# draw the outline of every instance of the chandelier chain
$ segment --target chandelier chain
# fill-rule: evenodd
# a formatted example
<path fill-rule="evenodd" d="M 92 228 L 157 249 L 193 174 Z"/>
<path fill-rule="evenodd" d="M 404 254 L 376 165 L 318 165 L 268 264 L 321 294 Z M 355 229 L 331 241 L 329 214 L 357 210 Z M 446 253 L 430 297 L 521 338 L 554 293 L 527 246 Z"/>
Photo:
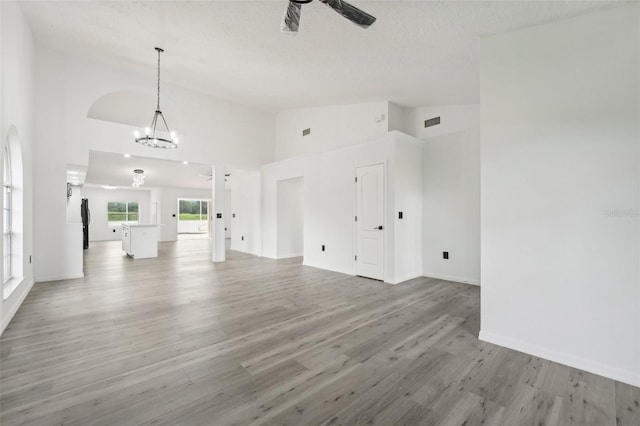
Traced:
<path fill-rule="evenodd" d="M 175 132 L 170 131 L 165 118 L 160 109 L 160 103 L 161 55 L 164 51 L 161 47 L 156 47 L 157 55 L 157 105 L 150 127 L 145 128 L 145 134 L 141 137 L 140 132 L 136 131 L 134 132 L 135 142 L 147 146 L 155 148 L 174 149 L 178 147 L 178 139 Z M 164 124 L 164 130 L 161 134 L 157 134 L 157 130 L 161 129 Z M 157 127 L 160 122 L 160 128 Z M 165 132 L 168 136 L 164 136 Z"/>
<path fill-rule="evenodd" d="M 160 56 L 161 52 L 162 51 L 158 50 L 158 64 L 157 83 L 157 89 L 158 93 L 157 100 L 157 109 L 159 112 L 160 108 Z"/>

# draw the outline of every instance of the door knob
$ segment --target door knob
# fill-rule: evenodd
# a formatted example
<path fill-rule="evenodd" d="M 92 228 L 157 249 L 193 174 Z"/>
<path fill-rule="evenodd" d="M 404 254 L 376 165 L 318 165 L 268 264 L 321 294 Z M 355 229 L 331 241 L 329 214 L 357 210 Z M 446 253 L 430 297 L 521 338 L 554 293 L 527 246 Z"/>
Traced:
<path fill-rule="evenodd" d="M 372 228 L 375 230 L 383 230 L 383 226 L 381 225 L 376 227 Z"/>

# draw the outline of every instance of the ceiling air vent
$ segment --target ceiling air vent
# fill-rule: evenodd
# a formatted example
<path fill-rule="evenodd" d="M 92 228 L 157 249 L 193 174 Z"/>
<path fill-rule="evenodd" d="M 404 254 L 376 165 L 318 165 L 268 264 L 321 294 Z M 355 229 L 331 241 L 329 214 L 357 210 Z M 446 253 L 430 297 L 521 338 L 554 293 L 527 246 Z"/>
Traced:
<path fill-rule="evenodd" d="M 305 136 L 309 135 L 311 133 L 311 129 L 309 128 L 302 130 L 302 135 Z"/>
<path fill-rule="evenodd" d="M 436 117 L 431 119 L 425 120 L 424 125 L 425 129 L 426 128 L 440 124 L 440 117 Z"/>

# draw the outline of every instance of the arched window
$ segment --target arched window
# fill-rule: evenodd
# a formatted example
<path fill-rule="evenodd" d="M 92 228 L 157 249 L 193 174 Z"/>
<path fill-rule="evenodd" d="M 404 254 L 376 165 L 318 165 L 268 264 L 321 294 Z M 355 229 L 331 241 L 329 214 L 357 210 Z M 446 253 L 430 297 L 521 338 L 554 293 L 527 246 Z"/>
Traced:
<path fill-rule="evenodd" d="M 24 234 L 23 230 L 24 220 L 24 194 L 22 157 L 20 139 L 16 127 L 10 126 L 7 138 L 1 149 L 3 160 L 3 257 L 3 276 L 2 297 L 6 300 L 23 281 L 24 259 Z"/>
<path fill-rule="evenodd" d="M 12 232 L 11 224 L 12 220 L 12 187 L 11 164 L 11 158 L 9 146 L 7 144 L 4 148 L 3 157 L 3 288 L 8 282 L 12 276 L 11 264 L 12 246 L 11 242 Z"/>

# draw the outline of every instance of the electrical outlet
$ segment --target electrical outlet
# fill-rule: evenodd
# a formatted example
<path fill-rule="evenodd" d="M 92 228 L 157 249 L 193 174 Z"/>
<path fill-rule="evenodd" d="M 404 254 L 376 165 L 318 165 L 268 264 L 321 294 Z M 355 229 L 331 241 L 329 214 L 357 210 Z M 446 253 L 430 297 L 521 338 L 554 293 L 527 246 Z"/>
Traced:
<path fill-rule="evenodd" d="M 399 212 L 398 214 L 398 218 L 401 219 L 403 219 L 403 212 Z"/>
<path fill-rule="evenodd" d="M 32 261 L 32 257 L 30 254 L 29 258 L 29 262 L 31 265 Z"/>
<path fill-rule="evenodd" d="M 448 261 L 449 257 L 449 253 L 448 251 L 444 251 L 443 254 L 443 259 L 447 259 Z"/>
<path fill-rule="evenodd" d="M 325 245 L 322 245 L 321 249 L 324 253 L 325 249 Z"/>
<path fill-rule="evenodd" d="M 242 235 L 241 240 L 244 241 L 244 236 L 243 237 Z"/>

